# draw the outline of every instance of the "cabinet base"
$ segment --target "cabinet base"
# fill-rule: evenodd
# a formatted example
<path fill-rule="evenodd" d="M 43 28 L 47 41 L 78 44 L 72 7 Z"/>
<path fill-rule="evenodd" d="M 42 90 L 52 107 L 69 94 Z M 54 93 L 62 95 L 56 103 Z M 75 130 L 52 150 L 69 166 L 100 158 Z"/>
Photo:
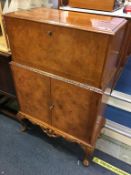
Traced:
<path fill-rule="evenodd" d="M 68 141 L 77 143 L 78 144 L 79 144 L 84 151 L 85 153 L 85 157 L 83 161 L 83 165 L 86 166 L 88 166 L 89 165 L 88 156 L 90 156 L 94 150 L 94 146 L 90 145 L 90 144 L 78 139 L 75 137 L 61 131 L 56 128 L 52 127 L 45 123 L 33 118 L 33 117 L 30 116 L 24 113 L 20 112 L 17 114 L 20 121 L 22 125 L 22 127 L 21 131 L 25 131 L 29 128 L 28 127 L 25 122 L 24 124 L 24 119 L 30 120 L 29 121 L 33 124 L 38 125 L 43 131 L 45 133 L 50 137 L 61 137 Z"/>
<path fill-rule="evenodd" d="M 83 150 L 85 154 L 85 157 L 83 161 L 83 165 L 87 167 L 88 165 L 89 167 L 89 162 L 88 158 L 90 157 L 94 150 L 95 146 L 95 144 L 91 144 L 77 138 L 62 131 L 57 129 L 57 128 L 54 127 L 49 125 L 46 123 L 35 118 L 20 111 L 21 112 L 17 112 L 19 113 L 17 114 L 20 121 L 22 125 L 22 131 L 26 131 L 27 130 L 29 126 L 24 122 L 24 120 L 28 120 L 29 121 L 33 124 L 37 125 L 41 128 L 44 133 L 45 133 L 50 137 L 61 137 L 68 141 L 73 142 L 74 142 L 80 145 L 80 146 Z M 96 125 L 94 130 L 93 137 L 98 135 L 100 128 L 103 127 L 104 123 L 104 119 L 103 118 L 99 116 L 97 120 L 97 125 Z"/>

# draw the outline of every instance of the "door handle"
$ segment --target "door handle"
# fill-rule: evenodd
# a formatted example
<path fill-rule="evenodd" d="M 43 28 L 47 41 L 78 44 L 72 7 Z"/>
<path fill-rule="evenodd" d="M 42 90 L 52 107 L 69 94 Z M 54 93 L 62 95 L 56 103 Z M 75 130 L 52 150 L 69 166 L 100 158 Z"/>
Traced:
<path fill-rule="evenodd" d="M 51 111 L 54 107 L 54 106 L 53 103 L 49 108 Z"/>

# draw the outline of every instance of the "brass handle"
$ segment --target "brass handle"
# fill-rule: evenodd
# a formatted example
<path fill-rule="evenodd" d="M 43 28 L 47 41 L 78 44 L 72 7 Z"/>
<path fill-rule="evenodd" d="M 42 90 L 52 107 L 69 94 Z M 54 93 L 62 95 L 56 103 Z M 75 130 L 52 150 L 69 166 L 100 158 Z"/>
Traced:
<path fill-rule="evenodd" d="M 51 31 L 46 32 L 48 33 L 48 36 L 52 36 L 53 34 L 53 32 Z"/>
<path fill-rule="evenodd" d="M 49 108 L 51 111 L 54 107 L 54 105 L 51 105 Z"/>

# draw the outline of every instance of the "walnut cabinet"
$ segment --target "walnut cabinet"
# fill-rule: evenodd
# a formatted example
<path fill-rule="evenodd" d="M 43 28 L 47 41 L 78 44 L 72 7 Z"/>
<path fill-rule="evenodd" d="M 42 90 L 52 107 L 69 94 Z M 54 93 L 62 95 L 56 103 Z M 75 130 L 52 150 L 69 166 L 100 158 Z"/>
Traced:
<path fill-rule="evenodd" d="M 13 62 L 12 61 L 11 66 L 13 71 L 15 83 L 17 91 L 18 98 L 20 103 L 21 112 L 28 116 L 28 117 L 34 121 L 43 123 L 44 124 L 50 125 L 56 129 L 60 130 L 64 135 L 68 134 L 72 136 L 77 140 L 78 137 L 80 143 L 84 142 L 91 143 L 92 137 L 93 132 L 97 118 L 98 111 L 100 102 L 101 102 L 102 94 L 89 90 L 87 86 L 86 87 L 82 87 L 74 82 L 73 81 L 69 82 L 65 79 L 61 80 L 56 76 L 49 75 L 45 72 L 40 73 L 38 70 L 29 69 L 28 67 L 22 66 Z"/>
<path fill-rule="evenodd" d="M 85 151 L 86 157 L 93 152 L 97 138 L 104 123 L 103 112 L 105 106 L 103 102 L 104 92 L 107 88 L 110 89 L 113 85 L 114 79 L 119 68 L 120 61 L 119 56 L 122 44 L 125 28 L 126 20 L 116 18 L 71 12 L 42 8 L 38 8 L 27 11 L 21 11 L 4 15 L 8 35 L 13 56 L 13 60 L 11 63 L 15 85 L 20 106 L 20 110 L 18 114 L 21 120 L 25 118 L 38 125 L 50 136 L 61 136 L 68 140 L 79 143 Z M 84 159 L 84 164 L 88 165 L 87 159 Z"/>

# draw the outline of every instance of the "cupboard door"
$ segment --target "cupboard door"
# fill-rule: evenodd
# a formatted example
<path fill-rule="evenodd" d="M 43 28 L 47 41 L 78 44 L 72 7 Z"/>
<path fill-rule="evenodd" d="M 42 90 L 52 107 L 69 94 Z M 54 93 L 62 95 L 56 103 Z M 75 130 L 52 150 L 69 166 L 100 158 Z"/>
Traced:
<path fill-rule="evenodd" d="M 52 79 L 51 80 L 51 91 L 52 101 L 54 105 L 54 108 L 52 114 L 52 125 L 58 129 L 75 137 L 84 141 L 89 142 L 90 142 L 91 137 L 93 130 L 94 125 L 96 121 L 97 113 L 98 103 L 101 98 L 101 95 L 96 93 L 67 83 L 60 81 Z"/>
<path fill-rule="evenodd" d="M 20 66 L 16 66 L 14 62 L 11 67 L 13 72 L 15 84 L 17 92 L 17 94 L 20 106 L 20 111 L 30 116 L 46 123 L 51 124 L 51 118 L 49 109 L 50 101 L 50 78 L 44 76 L 38 73 L 32 71 L 25 68 L 21 68 Z"/>

